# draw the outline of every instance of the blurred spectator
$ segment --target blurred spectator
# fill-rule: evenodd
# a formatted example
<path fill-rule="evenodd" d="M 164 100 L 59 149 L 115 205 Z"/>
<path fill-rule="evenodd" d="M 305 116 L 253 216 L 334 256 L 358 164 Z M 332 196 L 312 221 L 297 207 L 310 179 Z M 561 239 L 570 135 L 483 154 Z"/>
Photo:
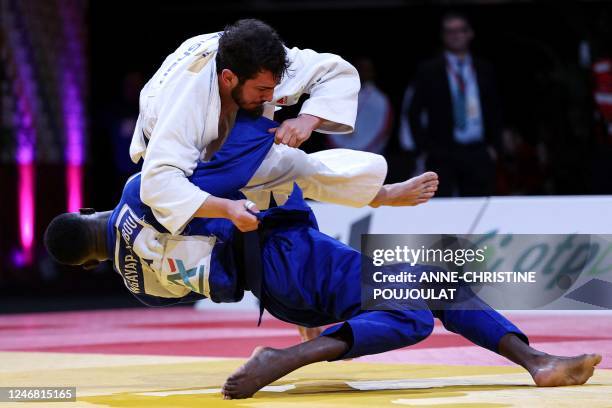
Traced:
<path fill-rule="evenodd" d="M 593 95 L 595 102 L 596 112 L 595 116 L 597 127 L 595 133 L 596 138 L 593 150 L 591 154 L 591 175 L 590 179 L 591 183 L 591 192 L 598 194 L 610 194 L 612 191 L 612 180 L 609 175 L 612 171 L 612 165 L 609 158 L 612 157 L 612 57 L 598 59 L 592 66 L 593 82 Z"/>
<path fill-rule="evenodd" d="M 534 145 L 528 142 L 522 134 L 515 129 L 505 129 L 502 134 L 502 147 L 499 153 L 499 162 L 497 174 L 496 190 L 499 195 L 532 195 L 537 194 L 542 195 L 550 192 L 546 189 L 545 179 L 547 175 L 548 154 L 545 144 L 541 143 Z"/>
<path fill-rule="evenodd" d="M 375 70 L 372 61 L 367 58 L 360 58 L 355 62 L 355 66 L 359 73 L 361 82 L 361 88 L 358 97 L 358 109 L 355 128 L 352 134 L 328 135 L 328 146 L 332 148 L 345 148 L 382 154 L 388 142 L 392 126 L 392 109 L 388 97 L 375 85 Z"/>
<path fill-rule="evenodd" d="M 419 151 L 425 154 L 427 170 L 436 171 L 440 178 L 438 196 L 483 196 L 494 194 L 496 151 L 500 143 L 501 125 L 500 103 L 493 71 L 489 64 L 471 55 L 470 44 L 474 36 L 471 25 L 465 16 L 455 13 L 449 13 L 443 17 L 441 26 L 444 54 L 422 64 L 419 68 L 414 83 L 414 93 L 407 113 L 413 137 Z"/>
<path fill-rule="evenodd" d="M 598 111 L 599 117 L 605 128 L 605 133 L 608 138 L 612 138 L 612 58 L 602 58 L 594 63 L 592 68 L 594 80 L 594 97 Z"/>
<path fill-rule="evenodd" d="M 405 89 L 400 112 L 400 117 L 398 133 L 399 146 L 400 148 L 398 152 L 388 152 L 387 158 L 391 157 L 390 166 L 399 164 L 406 169 L 402 172 L 406 175 L 397 180 L 392 180 L 395 182 L 420 174 L 426 171 L 423 155 L 418 155 L 417 147 L 410 127 L 409 118 L 409 112 L 412 102 L 414 94 L 414 84 L 412 83 Z M 421 120 L 420 127 L 427 128 L 427 115 L 425 111 L 421 111 Z M 407 170 L 408 174 L 405 174 Z"/>

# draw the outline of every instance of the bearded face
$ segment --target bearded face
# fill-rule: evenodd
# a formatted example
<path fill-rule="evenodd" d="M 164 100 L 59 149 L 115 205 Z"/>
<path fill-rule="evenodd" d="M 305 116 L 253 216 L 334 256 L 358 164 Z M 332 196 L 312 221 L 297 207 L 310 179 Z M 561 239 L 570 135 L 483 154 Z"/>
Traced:
<path fill-rule="evenodd" d="M 245 82 L 239 84 L 231 90 L 231 94 L 232 98 L 237 105 L 250 116 L 257 118 L 263 115 L 264 108 L 263 103 L 264 105 L 265 100 L 253 101 L 248 99 L 245 93 Z"/>
<path fill-rule="evenodd" d="M 238 81 L 238 83 L 231 91 L 231 96 L 236 104 L 242 109 L 255 117 L 260 117 L 263 113 L 265 103 L 273 100 L 275 87 L 278 83 L 278 78 L 275 78 L 270 71 L 260 71 L 255 77 Z"/>

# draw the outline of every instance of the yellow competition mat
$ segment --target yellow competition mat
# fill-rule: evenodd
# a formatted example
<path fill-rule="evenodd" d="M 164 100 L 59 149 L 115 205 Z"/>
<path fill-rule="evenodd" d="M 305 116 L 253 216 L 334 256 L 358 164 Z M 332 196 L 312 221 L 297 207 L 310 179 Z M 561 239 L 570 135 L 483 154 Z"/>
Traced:
<path fill-rule="evenodd" d="M 331 408 L 350 407 L 528 407 L 612 407 L 612 370 L 598 369 L 592 379 L 584 386 L 549 388 L 536 388 L 528 374 L 518 367 L 487 366 L 458 366 L 346 362 L 320 363 L 305 367 L 285 377 L 246 400 L 222 400 L 220 389 L 226 377 L 246 360 L 217 358 L 20 352 L 0 352 L 0 385 L 13 387 L 58 386 L 77 386 L 77 402 L 45 403 L 2 403 L 0 406 L 98 407 L 327 407 Z"/>

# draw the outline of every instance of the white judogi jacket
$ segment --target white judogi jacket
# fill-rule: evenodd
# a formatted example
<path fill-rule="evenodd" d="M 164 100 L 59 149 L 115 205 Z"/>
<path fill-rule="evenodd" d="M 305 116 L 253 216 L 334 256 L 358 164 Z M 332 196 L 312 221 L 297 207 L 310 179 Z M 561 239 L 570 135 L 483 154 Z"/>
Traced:
<path fill-rule="evenodd" d="M 203 160 L 208 145 L 218 137 L 218 124 L 221 105 L 217 79 L 215 57 L 221 32 L 192 37 L 166 58 L 162 65 L 140 92 L 140 112 L 130 148 L 130 156 L 135 163 L 144 158 L 142 171 L 141 200 L 151 207 L 158 221 L 173 234 L 180 232 L 209 195 L 188 181 L 199 160 Z M 266 106 L 266 116 L 271 117 L 276 106 L 296 104 L 303 93 L 311 95 L 303 105 L 301 112 L 325 119 L 318 131 L 326 133 L 350 133 L 353 129 L 356 115 L 359 78 L 354 67 L 336 55 L 292 48 L 287 50 L 287 56 L 291 63 L 287 73 L 274 92 L 273 105 Z M 284 158 L 287 147 L 275 145 L 260 169 L 268 181 L 271 173 L 279 176 L 276 187 L 303 174 L 309 176 L 310 184 L 298 181 L 307 198 L 355 206 L 367 205 L 379 190 L 387 165 L 381 157 L 368 156 L 350 157 L 352 153 L 342 154 L 327 153 L 308 155 L 298 152 L 292 153 L 300 165 Z M 261 206 L 265 205 L 265 193 L 257 182 L 257 174 L 244 192 Z M 350 192 L 351 182 L 356 187 Z"/>

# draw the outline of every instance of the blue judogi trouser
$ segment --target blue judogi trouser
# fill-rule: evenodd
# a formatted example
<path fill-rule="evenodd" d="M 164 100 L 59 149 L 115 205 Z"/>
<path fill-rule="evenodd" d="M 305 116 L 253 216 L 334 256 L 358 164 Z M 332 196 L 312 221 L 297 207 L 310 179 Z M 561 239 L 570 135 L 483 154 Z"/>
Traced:
<path fill-rule="evenodd" d="M 262 222 L 259 230 L 264 239 L 256 251 L 261 253 L 261 269 L 249 261 L 244 271 L 249 287 L 259 298 L 265 308 L 279 319 L 309 327 L 345 322 L 327 329 L 322 335 L 337 333 L 350 337 L 350 349 L 341 359 L 379 353 L 415 344 L 428 336 L 433 329 L 433 317 L 439 318 L 447 329 L 463 336 L 475 343 L 497 353 L 500 339 L 507 333 L 514 333 L 527 342 L 527 337 L 510 322 L 476 297 L 469 298 L 474 304 L 470 311 L 454 309 L 452 304 L 441 310 L 428 309 L 426 305 L 411 309 L 387 305 L 390 310 L 370 311 L 361 310 L 361 254 L 337 240 L 319 232 L 310 209 L 304 202 L 298 188 L 285 205 L 262 212 L 257 216 Z M 252 119 L 239 114 L 233 130 L 223 146 L 209 162 L 199 164 L 190 179 L 196 185 L 216 196 L 233 199 L 243 198 L 238 190 L 245 185 L 259 166 L 274 141 L 268 130 L 275 123 L 263 118 Z M 211 292 L 217 296 L 216 301 L 235 301 L 234 291 L 238 290 L 232 282 L 234 260 L 214 255 L 210 275 Z M 189 225 L 190 234 L 218 235 L 232 225 L 228 220 L 194 219 Z M 405 268 L 414 272 L 416 268 Z M 245 239 L 246 250 L 249 246 Z"/>
<path fill-rule="evenodd" d="M 471 305 L 463 304 L 461 310 L 453 308 L 452 303 L 442 310 L 429 309 L 423 304 L 414 309 L 407 309 L 405 304 L 393 310 L 361 311 L 361 253 L 313 228 L 292 225 L 269 234 L 263 245 L 264 303 L 271 314 L 283 320 L 310 327 L 340 322 L 345 322 L 329 328 L 321 335 L 340 335 L 349 340 L 350 348 L 340 359 L 379 353 L 412 345 L 428 337 L 434 328 L 434 317 L 439 319 L 447 330 L 459 334 L 476 344 L 497 353 L 500 340 L 506 334 L 513 333 L 527 343 L 527 338 L 516 326 L 471 293 L 464 297 Z M 427 267 L 403 265 L 402 270 L 420 273 Z M 394 305 L 388 304 L 386 309 L 392 309 Z"/>

